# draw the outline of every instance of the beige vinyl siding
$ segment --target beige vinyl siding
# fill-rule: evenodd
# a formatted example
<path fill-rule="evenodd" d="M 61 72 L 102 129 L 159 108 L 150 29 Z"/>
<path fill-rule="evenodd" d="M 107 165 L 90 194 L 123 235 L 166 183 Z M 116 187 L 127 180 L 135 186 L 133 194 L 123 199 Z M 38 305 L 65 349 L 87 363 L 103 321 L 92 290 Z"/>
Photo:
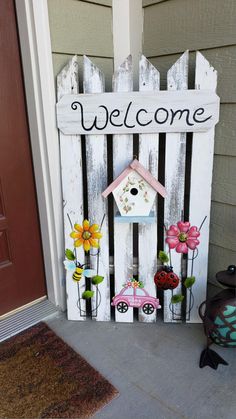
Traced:
<path fill-rule="evenodd" d="M 109 7 L 112 7 L 112 0 L 81 0 L 83 1 L 87 1 L 85 2 L 92 3 L 102 5 Z"/>
<path fill-rule="evenodd" d="M 112 16 L 111 1 L 96 1 L 64 0 L 48 0 L 49 17 L 54 71 L 55 77 L 58 73 L 73 55 L 78 55 L 79 67 L 79 76 L 82 81 L 82 67 L 83 55 L 87 55 L 105 73 L 106 89 L 111 89 L 111 79 L 113 71 L 113 53 L 112 30 Z"/>
<path fill-rule="evenodd" d="M 187 49 L 192 50 L 213 48 L 226 45 L 232 45 L 236 44 L 235 14 L 235 0 L 169 0 L 167 1 L 158 3 L 144 9 L 145 16 L 144 29 L 144 51 L 147 56 L 154 56 L 180 52 Z"/>
<path fill-rule="evenodd" d="M 166 72 L 186 49 L 190 49 L 190 88 L 194 87 L 194 73 L 195 51 L 200 50 L 218 72 L 218 87 L 217 92 L 221 99 L 220 121 L 216 128 L 214 166 L 212 192 L 212 202 L 210 240 L 209 269 L 209 278 L 213 278 L 216 272 L 223 269 L 230 264 L 236 264 L 236 85 L 235 81 L 236 69 L 236 0 L 143 0 L 144 12 L 144 43 L 143 52 L 149 59 L 161 72 L 161 88 L 166 89 Z"/>

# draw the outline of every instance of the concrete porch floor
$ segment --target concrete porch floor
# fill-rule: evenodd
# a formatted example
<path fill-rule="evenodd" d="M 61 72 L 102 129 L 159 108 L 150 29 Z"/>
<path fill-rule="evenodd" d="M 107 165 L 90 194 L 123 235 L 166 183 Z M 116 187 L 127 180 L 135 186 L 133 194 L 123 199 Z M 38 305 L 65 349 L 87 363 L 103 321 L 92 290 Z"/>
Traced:
<path fill-rule="evenodd" d="M 105 323 L 92 321 L 78 322 L 68 321 L 64 314 L 57 314 L 46 320 L 47 324 L 65 341 L 73 348 L 83 356 L 111 382 L 119 390 L 120 396 L 113 400 L 93 417 L 97 419 L 177 419 L 181 418 L 202 419 L 218 418 L 227 419 L 236 419 L 236 350 L 220 348 L 214 345 L 214 349 L 228 362 L 229 366 L 220 365 L 216 371 L 206 367 L 202 369 L 198 368 L 199 357 L 205 342 L 202 325 L 194 324 L 165 324 L 161 322 L 154 324 L 142 324 L 137 322 L 133 324 Z"/>

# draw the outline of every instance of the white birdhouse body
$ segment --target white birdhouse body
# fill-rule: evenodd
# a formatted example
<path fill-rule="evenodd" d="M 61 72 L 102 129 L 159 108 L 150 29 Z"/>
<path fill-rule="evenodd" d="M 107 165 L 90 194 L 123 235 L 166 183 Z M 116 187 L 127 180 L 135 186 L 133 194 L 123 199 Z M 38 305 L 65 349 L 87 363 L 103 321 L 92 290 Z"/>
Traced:
<path fill-rule="evenodd" d="M 149 215 L 155 199 L 157 193 L 155 189 L 138 173 L 133 169 L 119 184 L 112 192 L 117 205 L 120 212 L 121 216 L 147 216 Z"/>

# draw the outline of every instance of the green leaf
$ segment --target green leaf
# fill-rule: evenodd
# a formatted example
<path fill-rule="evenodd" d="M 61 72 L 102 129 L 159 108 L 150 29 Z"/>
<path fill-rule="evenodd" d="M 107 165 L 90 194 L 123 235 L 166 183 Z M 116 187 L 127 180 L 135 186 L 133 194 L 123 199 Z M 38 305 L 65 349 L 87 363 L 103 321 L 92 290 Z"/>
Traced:
<path fill-rule="evenodd" d="M 89 299 L 93 297 L 94 295 L 94 291 L 87 290 L 83 292 L 82 297 L 84 299 Z"/>
<path fill-rule="evenodd" d="M 195 282 L 195 276 L 190 276 L 192 277 L 187 277 L 184 282 L 185 287 L 187 288 L 191 288 L 192 286 Z"/>
<path fill-rule="evenodd" d="M 65 254 L 68 260 L 72 260 L 72 261 L 76 259 L 74 254 L 70 249 L 66 249 L 65 252 Z"/>
<path fill-rule="evenodd" d="M 163 264 L 166 263 L 170 262 L 169 261 L 169 258 L 166 252 L 162 251 L 159 251 L 159 253 L 158 257 Z"/>
<path fill-rule="evenodd" d="M 172 296 L 171 301 L 172 304 L 176 304 L 182 302 L 184 300 L 184 296 L 180 294 L 176 294 Z"/>
<path fill-rule="evenodd" d="M 140 288 L 144 288 L 144 284 L 143 281 L 139 281 L 139 286 Z"/>
<path fill-rule="evenodd" d="M 93 277 L 92 276 L 91 282 L 95 285 L 97 285 L 103 282 L 104 278 L 105 277 L 97 275 Z"/>

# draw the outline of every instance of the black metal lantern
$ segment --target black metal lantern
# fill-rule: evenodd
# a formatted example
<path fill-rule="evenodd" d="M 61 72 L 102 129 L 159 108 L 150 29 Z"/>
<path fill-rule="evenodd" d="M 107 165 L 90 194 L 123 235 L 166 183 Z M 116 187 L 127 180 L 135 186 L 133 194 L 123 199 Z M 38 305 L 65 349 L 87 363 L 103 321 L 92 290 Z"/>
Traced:
<path fill-rule="evenodd" d="M 219 283 L 227 287 L 212 298 L 202 303 L 199 308 L 199 313 L 204 325 L 204 329 L 207 339 L 207 347 L 201 354 L 199 367 L 201 368 L 207 365 L 216 370 L 219 364 L 228 365 L 227 362 L 214 351 L 209 348 L 210 345 L 214 343 L 223 347 L 236 347 L 236 265 L 230 265 L 226 271 L 221 271 L 216 274 L 216 278 Z"/>

